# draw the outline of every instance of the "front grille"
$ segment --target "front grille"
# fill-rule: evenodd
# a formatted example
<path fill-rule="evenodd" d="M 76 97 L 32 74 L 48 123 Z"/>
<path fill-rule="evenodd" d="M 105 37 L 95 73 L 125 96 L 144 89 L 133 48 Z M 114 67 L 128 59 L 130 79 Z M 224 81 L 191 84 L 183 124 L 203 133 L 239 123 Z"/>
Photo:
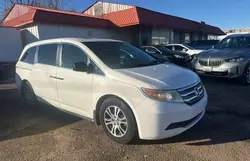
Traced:
<path fill-rule="evenodd" d="M 208 58 L 209 59 L 199 59 L 199 64 L 203 66 L 206 66 L 217 67 L 221 65 L 222 65 L 223 61 L 224 60 L 216 60 Z"/>
<path fill-rule="evenodd" d="M 201 99 L 203 98 L 204 94 L 204 88 L 201 82 L 199 80 L 199 82 L 194 84 L 194 85 L 184 88 L 178 90 L 179 93 L 183 99 L 186 104 L 191 105 L 195 104 L 197 102 Z"/>
<path fill-rule="evenodd" d="M 214 76 L 225 77 L 227 77 L 229 75 L 228 71 L 224 72 L 213 72 L 215 71 L 211 72 L 205 72 L 202 70 L 196 69 L 197 73 L 202 74 Z"/>

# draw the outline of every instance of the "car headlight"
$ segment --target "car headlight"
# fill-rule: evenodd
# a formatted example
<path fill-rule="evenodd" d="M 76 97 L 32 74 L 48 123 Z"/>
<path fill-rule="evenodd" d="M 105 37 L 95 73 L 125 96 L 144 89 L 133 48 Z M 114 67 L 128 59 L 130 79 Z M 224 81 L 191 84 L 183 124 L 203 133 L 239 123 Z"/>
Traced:
<path fill-rule="evenodd" d="M 177 58 L 182 58 L 183 60 L 184 56 L 180 55 L 173 55 Z"/>
<path fill-rule="evenodd" d="M 240 62 L 244 60 L 244 58 L 242 57 L 236 57 L 238 58 L 232 58 L 224 60 L 227 62 Z"/>
<path fill-rule="evenodd" d="M 168 91 L 164 91 L 149 89 L 142 88 L 143 92 L 149 97 L 152 99 L 160 101 L 173 102 L 184 102 L 182 98 L 177 91 L 173 90 Z"/>

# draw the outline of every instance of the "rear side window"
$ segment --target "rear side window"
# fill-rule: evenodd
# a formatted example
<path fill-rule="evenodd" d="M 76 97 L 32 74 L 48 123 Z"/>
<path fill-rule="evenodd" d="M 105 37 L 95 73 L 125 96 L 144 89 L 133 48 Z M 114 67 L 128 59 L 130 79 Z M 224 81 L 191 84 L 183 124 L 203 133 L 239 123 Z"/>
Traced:
<path fill-rule="evenodd" d="M 87 64 L 88 57 L 87 56 L 82 50 L 75 46 L 67 44 L 65 44 L 63 45 L 62 54 L 62 67 L 69 68 L 69 69 L 73 69 L 73 64 L 79 62 L 85 62 Z"/>
<path fill-rule="evenodd" d="M 36 51 L 36 47 L 31 47 L 33 48 L 29 48 L 25 53 L 21 59 L 20 61 L 30 64 L 34 64 L 34 60 Z"/>
<path fill-rule="evenodd" d="M 165 46 L 170 50 L 172 50 L 172 46 Z"/>
<path fill-rule="evenodd" d="M 149 53 L 157 53 L 157 50 L 155 48 L 149 47 L 148 47 L 146 51 Z"/>
<path fill-rule="evenodd" d="M 176 45 L 175 47 L 175 51 L 182 51 L 184 48 L 181 46 Z"/>
<path fill-rule="evenodd" d="M 45 45 L 39 46 L 38 57 L 38 63 L 43 64 L 55 66 L 56 65 L 57 55 L 57 49 L 58 45 L 56 44 L 47 44 L 49 45 Z"/>

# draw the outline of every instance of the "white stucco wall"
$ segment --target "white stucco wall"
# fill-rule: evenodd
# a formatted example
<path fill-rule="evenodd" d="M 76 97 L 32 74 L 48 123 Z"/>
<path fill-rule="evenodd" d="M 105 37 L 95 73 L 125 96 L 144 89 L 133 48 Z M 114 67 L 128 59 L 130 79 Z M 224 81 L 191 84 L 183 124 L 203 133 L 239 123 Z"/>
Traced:
<path fill-rule="evenodd" d="M 117 28 L 108 29 L 98 28 L 72 26 L 66 25 L 46 24 L 37 24 L 26 28 L 22 29 L 22 40 L 24 45 L 26 45 L 30 43 L 35 41 L 48 39 L 57 38 L 69 37 L 90 38 L 105 38 L 121 40 L 131 42 L 131 35 L 129 29 L 125 29 L 125 28 L 121 29 Z"/>

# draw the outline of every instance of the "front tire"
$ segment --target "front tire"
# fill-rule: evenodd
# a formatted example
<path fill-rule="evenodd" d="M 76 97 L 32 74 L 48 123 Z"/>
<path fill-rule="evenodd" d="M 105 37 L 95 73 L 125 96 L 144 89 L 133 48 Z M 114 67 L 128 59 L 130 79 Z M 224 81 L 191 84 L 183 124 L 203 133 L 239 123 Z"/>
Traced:
<path fill-rule="evenodd" d="M 102 126 L 105 132 L 109 137 L 112 140 L 118 143 L 125 144 L 130 143 L 135 137 L 137 133 L 137 128 L 135 119 L 133 113 L 128 105 L 123 101 L 115 97 L 110 97 L 102 103 L 99 115 Z"/>

